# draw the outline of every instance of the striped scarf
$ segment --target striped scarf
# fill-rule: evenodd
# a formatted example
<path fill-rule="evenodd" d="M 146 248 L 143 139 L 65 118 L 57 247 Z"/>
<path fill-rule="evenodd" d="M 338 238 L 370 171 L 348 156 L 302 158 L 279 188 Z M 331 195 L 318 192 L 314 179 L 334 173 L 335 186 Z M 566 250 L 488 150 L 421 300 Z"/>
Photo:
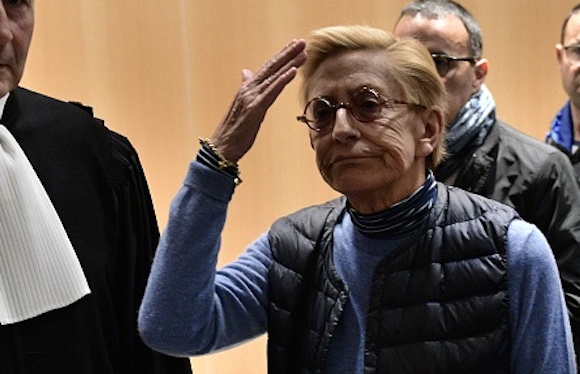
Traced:
<path fill-rule="evenodd" d="M 347 211 L 351 216 L 353 223 L 358 230 L 365 235 L 371 237 L 379 237 L 393 239 L 405 236 L 411 233 L 427 218 L 432 207 L 436 199 L 437 191 L 437 184 L 433 174 L 429 169 L 426 181 L 413 194 L 385 210 L 381 212 L 366 215 L 358 213 L 350 204 L 347 204 Z"/>

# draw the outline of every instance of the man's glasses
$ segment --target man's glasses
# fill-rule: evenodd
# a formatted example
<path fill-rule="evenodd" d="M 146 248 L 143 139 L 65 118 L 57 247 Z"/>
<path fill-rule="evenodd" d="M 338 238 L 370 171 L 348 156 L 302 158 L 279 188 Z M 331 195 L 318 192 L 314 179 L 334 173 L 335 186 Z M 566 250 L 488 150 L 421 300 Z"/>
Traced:
<path fill-rule="evenodd" d="M 360 91 L 353 96 L 350 103 L 333 103 L 327 98 L 320 96 L 309 101 L 305 107 L 303 115 L 297 116 L 297 120 L 304 123 L 311 129 L 318 132 L 331 128 L 334 123 L 337 109 L 346 108 L 354 118 L 361 122 L 371 122 L 385 116 L 385 109 L 391 109 L 395 104 L 411 105 L 419 107 L 424 107 L 423 105 L 392 99 L 382 97 L 376 90 L 368 87 L 363 87 Z"/>
<path fill-rule="evenodd" d="M 580 44 L 574 44 L 562 47 L 564 50 L 568 61 L 573 64 L 580 62 Z"/>
<path fill-rule="evenodd" d="M 465 61 L 469 62 L 473 64 L 478 60 L 473 57 L 456 57 L 438 53 L 433 53 L 431 55 L 435 63 L 437 71 L 440 77 L 446 76 L 454 63 L 458 61 Z"/>

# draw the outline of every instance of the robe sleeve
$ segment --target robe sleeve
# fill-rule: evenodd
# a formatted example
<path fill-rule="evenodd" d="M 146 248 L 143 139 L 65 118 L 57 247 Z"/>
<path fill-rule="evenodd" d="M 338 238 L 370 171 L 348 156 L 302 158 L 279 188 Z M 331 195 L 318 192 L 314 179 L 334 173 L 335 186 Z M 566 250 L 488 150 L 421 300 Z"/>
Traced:
<path fill-rule="evenodd" d="M 115 194 L 118 221 L 116 227 L 118 231 L 119 248 L 114 284 L 127 286 L 112 295 L 116 298 L 113 303 L 117 319 L 123 323 L 119 328 L 123 356 L 133 358 L 126 361 L 131 366 L 128 372 L 157 374 L 166 373 L 191 373 L 191 366 L 188 359 L 171 357 L 153 351 L 142 342 L 137 330 L 137 313 L 145 288 L 155 250 L 159 239 L 159 230 L 148 185 L 137 153 L 129 141 L 121 135 L 112 131 L 111 179 Z"/>

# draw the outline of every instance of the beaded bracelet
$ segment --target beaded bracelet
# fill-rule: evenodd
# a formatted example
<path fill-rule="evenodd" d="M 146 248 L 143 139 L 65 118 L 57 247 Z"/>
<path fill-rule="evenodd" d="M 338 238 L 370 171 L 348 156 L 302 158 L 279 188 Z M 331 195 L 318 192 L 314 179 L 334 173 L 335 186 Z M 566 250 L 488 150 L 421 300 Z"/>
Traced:
<path fill-rule="evenodd" d="M 198 138 L 202 146 L 204 145 L 208 146 L 219 159 L 219 164 L 220 168 L 224 169 L 228 167 L 236 168 L 237 170 L 238 166 L 237 163 L 233 163 L 227 160 L 221 153 L 209 138 L 200 138 L 202 137 Z"/>
<path fill-rule="evenodd" d="M 238 164 L 228 161 L 219 151 L 210 139 L 206 138 L 199 138 L 199 141 L 202 147 L 198 153 L 197 158 L 198 161 L 204 164 L 233 178 L 235 185 L 239 185 L 242 181 L 239 176 L 241 173 L 238 168 Z"/>

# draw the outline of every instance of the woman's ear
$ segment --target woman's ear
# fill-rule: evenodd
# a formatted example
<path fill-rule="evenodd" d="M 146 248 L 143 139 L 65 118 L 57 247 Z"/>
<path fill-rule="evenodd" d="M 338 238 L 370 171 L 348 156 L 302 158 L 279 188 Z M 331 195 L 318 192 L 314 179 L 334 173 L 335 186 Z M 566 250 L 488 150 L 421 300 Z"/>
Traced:
<path fill-rule="evenodd" d="M 444 131 L 444 115 L 440 108 L 435 107 L 423 110 L 421 114 L 422 122 L 422 126 L 420 130 L 417 149 L 416 152 L 416 156 L 425 158 L 432 154 L 435 147 L 437 145 L 442 141 L 442 135 Z"/>

